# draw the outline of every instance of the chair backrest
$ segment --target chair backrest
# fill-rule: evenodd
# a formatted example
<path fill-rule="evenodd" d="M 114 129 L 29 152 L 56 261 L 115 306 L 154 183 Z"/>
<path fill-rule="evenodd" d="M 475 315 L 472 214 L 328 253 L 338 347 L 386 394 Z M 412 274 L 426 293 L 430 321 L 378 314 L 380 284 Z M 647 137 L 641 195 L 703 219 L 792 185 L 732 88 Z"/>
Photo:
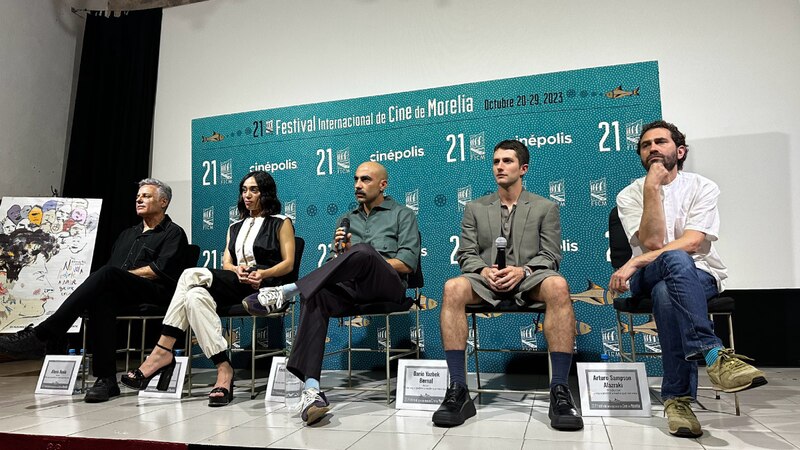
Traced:
<path fill-rule="evenodd" d="M 186 257 L 185 262 L 185 268 L 189 268 L 196 267 L 201 253 L 201 249 L 198 245 L 190 244 L 187 249 L 185 256 Z"/>
<path fill-rule="evenodd" d="M 407 280 L 408 288 L 413 289 L 420 288 L 424 287 L 424 277 L 422 269 L 421 254 L 418 258 L 417 269 L 413 272 L 409 273 Z"/>
<path fill-rule="evenodd" d="M 632 250 L 618 214 L 618 208 L 614 207 L 610 212 L 609 217 L 608 229 L 609 233 L 609 242 L 611 257 L 612 268 L 617 269 L 623 266 L 632 256 Z"/>
<path fill-rule="evenodd" d="M 283 277 L 284 283 L 294 283 L 299 279 L 299 275 L 302 256 L 304 251 L 305 243 L 304 239 L 295 235 L 295 250 L 294 263 L 292 271 L 288 274 Z"/>

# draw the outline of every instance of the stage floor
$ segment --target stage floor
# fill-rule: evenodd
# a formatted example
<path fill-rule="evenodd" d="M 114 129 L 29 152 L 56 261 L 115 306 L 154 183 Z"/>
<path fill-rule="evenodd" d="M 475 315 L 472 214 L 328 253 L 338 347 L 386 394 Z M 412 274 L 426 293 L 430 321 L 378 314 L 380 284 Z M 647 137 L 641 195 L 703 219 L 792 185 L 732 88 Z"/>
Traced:
<path fill-rule="evenodd" d="M 306 428 L 298 418 L 290 416 L 281 403 L 265 404 L 263 393 L 251 401 L 248 390 L 237 388 L 234 404 L 213 410 L 199 391 L 179 402 L 153 399 L 138 399 L 132 391 L 123 390 L 122 396 L 100 404 L 85 404 L 80 396 L 35 396 L 33 392 L 41 361 L 0 363 L 0 433 L 12 433 L 16 439 L 28 435 L 115 439 L 139 441 L 138 448 L 148 447 L 140 440 L 194 444 L 190 448 L 217 446 L 334 449 L 458 449 L 502 450 L 507 449 L 605 449 L 724 448 L 728 449 L 753 448 L 787 449 L 800 448 L 800 369 L 766 369 L 769 385 L 739 394 L 743 416 L 734 416 L 733 395 L 723 394 L 721 400 L 714 400 L 710 391 L 701 391 L 701 401 L 708 410 L 695 409 L 705 432 L 700 439 L 681 439 L 669 435 L 662 405 L 655 399 L 651 418 L 584 418 L 586 428 L 580 432 L 559 432 L 548 428 L 548 398 L 544 395 L 484 395 L 478 407 L 478 415 L 459 428 L 445 429 L 433 427 L 430 412 L 397 411 L 379 395 L 337 390 L 327 393 L 334 409 L 319 423 Z M 323 386 L 339 384 L 343 374 L 336 372 L 323 375 Z M 708 380 L 703 370 L 700 382 Z"/>

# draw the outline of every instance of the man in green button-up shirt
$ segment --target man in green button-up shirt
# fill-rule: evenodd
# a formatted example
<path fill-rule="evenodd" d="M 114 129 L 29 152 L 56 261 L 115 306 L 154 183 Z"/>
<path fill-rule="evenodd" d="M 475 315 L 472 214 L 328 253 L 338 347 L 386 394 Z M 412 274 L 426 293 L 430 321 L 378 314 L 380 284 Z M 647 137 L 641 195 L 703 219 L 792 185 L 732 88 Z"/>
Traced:
<path fill-rule="evenodd" d="M 420 238 L 416 216 L 409 208 L 399 204 L 384 193 L 388 185 L 388 175 L 384 166 L 374 162 L 365 162 L 358 167 L 354 179 L 355 195 L 359 206 L 345 215 L 338 221 L 349 219 L 349 233 L 341 225 L 335 232 L 331 258 L 323 265 L 293 284 L 263 289 L 244 300 L 243 305 L 252 315 L 263 315 L 287 306 L 285 301 L 298 293 L 302 295 L 300 321 L 293 348 L 287 363 L 287 370 L 306 382 L 302 397 L 297 409 L 305 423 L 311 424 L 323 417 L 329 408 L 329 402 L 318 388 L 329 318 L 347 312 L 354 304 L 380 302 L 403 302 L 407 275 L 417 270 L 420 252 Z"/>

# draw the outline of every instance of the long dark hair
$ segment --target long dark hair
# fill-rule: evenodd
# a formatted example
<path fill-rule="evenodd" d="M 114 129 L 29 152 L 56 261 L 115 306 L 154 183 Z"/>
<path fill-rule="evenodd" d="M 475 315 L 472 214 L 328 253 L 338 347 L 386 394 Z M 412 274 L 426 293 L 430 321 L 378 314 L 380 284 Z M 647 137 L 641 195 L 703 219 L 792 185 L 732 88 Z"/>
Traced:
<path fill-rule="evenodd" d="M 8 281 L 16 281 L 22 268 L 33 263 L 38 255 L 42 255 L 46 260 L 50 260 L 60 249 L 57 239 L 53 236 L 39 229 L 32 231 L 20 227 L 9 234 L 0 234 L 0 270 L 4 270 Z"/>
<path fill-rule="evenodd" d="M 255 178 L 260 194 L 261 217 L 266 217 L 271 215 L 281 213 L 282 205 L 278 198 L 276 183 L 270 174 L 264 171 L 253 171 L 244 176 L 239 183 L 239 196 L 237 206 L 241 220 L 242 219 L 249 217 L 250 213 L 246 207 L 243 199 L 242 192 L 244 182 L 251 177 Z"/>

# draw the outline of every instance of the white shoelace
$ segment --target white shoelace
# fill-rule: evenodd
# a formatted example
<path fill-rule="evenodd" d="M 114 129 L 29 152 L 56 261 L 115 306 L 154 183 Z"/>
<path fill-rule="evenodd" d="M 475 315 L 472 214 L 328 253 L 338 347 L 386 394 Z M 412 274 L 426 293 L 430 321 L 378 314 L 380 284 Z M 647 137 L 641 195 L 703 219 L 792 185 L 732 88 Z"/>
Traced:
<path fill-rule="evenodd" d="M 307 389 L 303 390 L 300 401 L 293 407 L 293 412 L 298 413 L 302 412 L 305 408 L 309 406 L 315 402 L 319 396 L 317 390 L 312 388 Z"/>

